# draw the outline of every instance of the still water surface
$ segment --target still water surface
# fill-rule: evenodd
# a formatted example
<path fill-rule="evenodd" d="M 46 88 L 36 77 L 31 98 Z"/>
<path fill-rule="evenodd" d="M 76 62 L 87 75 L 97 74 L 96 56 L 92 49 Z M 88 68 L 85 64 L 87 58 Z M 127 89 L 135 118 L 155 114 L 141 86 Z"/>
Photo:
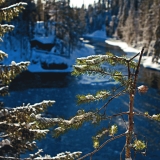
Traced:
<path fill-rule="evenodd" d="M 24 73 L 21 77 L 16 79 L 11 86 L 10 96 L 4 98 L 5 105 L 9 107 L 13 107 L 18 106 L 29 103 L 33 104 L 45 100 L 55 100 L 56 104 L 52 107 L 51 107 L 46 111 L 46 115 L 50 117 L 58 117 L 69 118 L 75 115 L 78 109 L 92 110 L 96 108 L 100 108 L 106 101 L 99 102 L 83 105 L 77 106 L 76 101 L 76 95 L 89 93 L 94 94 L 98 90 L 104 89 L 109 90 L 117 85 L 111 81 L 106 80 L 100 81 L 99 78 L 92 78 L 84 76 L 78 77 L 74 77 L 70 75 L 70 73 L 61 74 L 59 73 L 50 73 L 38 74 Z M 52 132 L 48 135 L 46 139 L 38 142 L 38 146 L 44 150 L 44 154 L 49 154 L 54 157 L 58 152 L 70 151 L 72 152 L 77 151 L 82 151 L 84 155 L 89 152 L 93 151 L 92 139 L 91 137 L 95 135 L 99 129 L 106 127 L 111 124 L 118 124 L 118 133 L 122 133 L 126 131 L 126 125 L 123 121 L 128 118 L 124 116 L 124 120 L 120 117 L 103 122 L 98 126 L 94 126 L 90 123 L 86 123 L 78 130 L 72 130 L 63 135 L 56 139 L 52 138 Z M 149 85 L 149 90 L 146 94 L 142 94 L 136 93 L 135 102 L 135 111 L 142 112 L 147 112 L 148 110 L 149 114 L 160 113 L 160 72 L 155 71 L 147 69 L 141 67 L 141 71 L 139 79 L 139 85 L 144 84 Z M 135 117 L 135 132 L 140 139 L 147 140 L 148 144 L 147 155 L 146 157 L 139 154 L 136 155 L 136 160 L 156 160 L 160 159 L 160 124 L 142 117 Z M 94 160 L 118 160 L 123 147 L 125 143 L 125 138 L 121 138 L 112 142 L 108 144 L 100 151 L 95 154 L 92 158 Z M 107 114 L 110 115 L 120 112 L 128 110 L 128 96 L 125 95 L 111 102 L 107 108 Z M 122 54 L 124 53 L 116 48 L 106 48 L 108 47 L 104 42 L 98 41 L 91 41 L 90 44 L 94 45 L 96 50 L 97 54 L 104 53 L 109 50 L 113 53 L 118 54 Z"/>

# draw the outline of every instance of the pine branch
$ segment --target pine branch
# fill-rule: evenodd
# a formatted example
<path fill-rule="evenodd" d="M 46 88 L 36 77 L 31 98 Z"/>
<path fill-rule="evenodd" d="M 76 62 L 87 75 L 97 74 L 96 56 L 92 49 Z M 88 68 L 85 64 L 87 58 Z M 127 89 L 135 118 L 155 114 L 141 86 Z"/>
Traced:
<path fill-rule="evenodd" d="M 64 120 L 61 118 L 51 118 L 41 117 L 41 115 L 39 115 L 31 114 L 31 117 L 34 118 L 39 125 L 45 128 L 47 127 L 51 127 L 55 126 L 59 124 L 62 124 L 60 123 Z"/>
<path fill-rule="evenodd" d="M 126 93 L 126 90 L 125 89 L 121 91 L 111 97 L 108 101 L 108 102 L 103 105 L 98 111 L 99 113 L 102 109 L 106 109 L 106 108 L 111 101 L 115 98 L 116 98 L 125 93 Z"/>
<path fill-rule="evenodd" d="M 27 114 L 25 113 L 29 114 L 27 115 L 36 114 L 36 115 L 44 111 L 47 107 L 47 106 L 51 106 L 56 102 L 54 101 L 45 101 L 45 100 L 39 103 L 36 103 L 33 105 L 28 104 L 27 106 L 23 106 L 9 109 L 1 109 L 0 112 L 0 118 L 6 116 L 11 115 L 9 116 L 14 116 L 15 113 L 17 116 L 18 112 L 20 114 L 24 113 L 22 114 Z M 22 116 L 22 122 L 23 120 L 24 116 L 23 118 Z"/>
<path fill-rule="evenodd" d="M 54 134 L 55 132 L 54 136 L 57 137 L 61 134 L 62 134 L 72 128 L 73 129 L 77 129 L 81 126 L 82 126 L 83 123 L 89 121 L 93 121 L 91 122 L 95 124 L 98 123 L 100 121 L 101 117 L 97 114 L 96 114 L 93 112 L 88 112 L 84 113 L 80 114 L 82 115 L 78 115 L 74 117 L 69 120 L 62 120 L 59 125 L 61 127 L 59 127 L 55 129 L 54 130 Z"/>
<path fill-rule="evenodd" d="M 8 22 L 12 20 L 13 18 L 18 16 L 20 12 L 23 12 L 21 11 L 25 9 L 24 5 L 25 7 L 27 4 L 28 3 L 20 2 L 15 4 L 14 4 L 7 7 L 1 8 L 0 11 L 0 22 L 4 21 L 3 20 Z"/>
<path fill-rule="evenodd" d="M 47 155 L 44 157 L 40 156 L 33 159 L 38 160 L 63 160 L 61 159 L 66 160 L 75 160 L 83 153 L 79 151 L 71 153 L 66 151 L 67 152 L 63 152 L 56 155 L 58 156 L 52 157 L 48 155 Z M 26 160 L 30 160 L 30 158 L 26 158 L 24 159 Z M 33 158 L 31 158 L 32 160 Z M 41 153 L 41 150 L 40 151 Z"/>
<path fill-rule="evenodd" d="M 8 55 L 4 52 L 1 50 L 0 51 L 0 61 L 4 60 L 3 59 L 8 57 Z"/>
<path fill-rule="evenodd" d="M 0 95 L 3 96 L 7 95 L 8 93 L 8 86 L 3 86 L 5 87 L 0 87 Z"/>
<path fill-rule="evenodd" d="M 33 159 L 37 157 L 38 156 L 40 156 L 40 153 L 44 151 L 41 149 L 39 149 L 36 153 L 32 154 L 30 154 L 31 159 Z"/>
<path fill-rule="evenodd" d="M 77 95 L 77 99 L 78 99 L 77 103 L 80 104 L 87 103 L 95 101 L 103 100 L 107 98 L 111 95 L 109 91 L 101 90 L 103 91 L 99 91 L 95 94 L 97 95 L 90 95 L 92 94 L 84 95 Z"/>
<path fill-rule="evenodd" d="M 14 28 L 14 26 L 13 25 L 3 24 L 5 25 L 0 25 L 0 37 L 3 37 L 5 33 L 13 30 Z"/>
<path fill-rule="evenodd" d="M 24 158 L 24 159 L 12 157 L 8 157 L 0 156 L 0 159 L 9 160 L 9 159 L 12 160 L 34 160 L 32 159 L 39 160 L 62 160 L 60 159 L 67 160 L 74 160 L 78 158 L 78 157 L 83 153 L 79 151 L 71 153 L 69 152 L 65 152 L 57 154 L 57 156 L 53 157 L 52 157 L 48 155 L 46 155 L 43 157 L 39 155 L 42 151 L 43 153 L 43 151 L 41 148 L 37 153 L 29 155 L 32 157 L 28 158 Z"/>
<path fill-rule="evenodd" d="M 120 113 L 114 114 L 110 116 L 106 116 L 106 117 L 107 118 L 103 117 L 103 120 L 107 120 L 112 118 L 115 117 L 124 115 L 128 115 L 130 113 L 126 112 L 122 112 Z"/>
<path fill-rule="evenodd" d="M 115 66 L 113 65 L 117 65 L 119 64 L 127 66 L 128 59 L 125 57 L 119 57 L 114 55 L 110 53 L 107 54 L 109 55 L 94 55 L 86 57 L 78 58 L 77 59 L 77 65 L 101 65 L 103 63 L 110 63 L 108 64 Z M 131 67 L 136 67 L 137 65 L 137 63 L 131 60 L 129 62 Z"/>
<path fill-rule="evenodd" d="M 160 114 L 157 114 L 149 115 L 148 112 L 144 113 L 139 113 L 141 112 L 137 113 L 139 112 L 134 112 L 134 115 L 141 116 L 145 117 L 151 120 L 153 120 L 160 121 Z"/>
<path fill-rule="evenodd" d="M 13 147 L 11 144 L 10 140 L 8 139 L 2 139 L 4 140 L 0 141 L 0 148 L 4 147 L 5 146 L 9 146 Z"/>
<path fill-rule="evenodd" d="M 3 84 L 6 85 L 10 83 L 12 79 L 13 79 L 19 74 L 23 71 L 27 69 L 27 66 L 31 63 L 29 62 L 25 62 L 15 63 L 13 60 L 11 64 L 12 65 L 5 66 L 7 65 L 0 65 L 0 79 L 1 79 Z"/>
<path fill-rule="evenodd" d="M 23 160 L 20 158 L 10 157 L 0 156 L 0 159 L 5 160 Z"/>

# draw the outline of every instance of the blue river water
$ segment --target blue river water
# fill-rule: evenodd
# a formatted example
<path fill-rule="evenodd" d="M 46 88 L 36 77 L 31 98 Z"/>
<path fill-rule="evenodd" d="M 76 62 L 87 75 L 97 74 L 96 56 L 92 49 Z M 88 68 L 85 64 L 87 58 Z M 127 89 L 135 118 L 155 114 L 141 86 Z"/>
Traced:
<path fill-rule="evenodd" d="M 78 77 L 74 77 L 69 73 L 54 73 L 36 74 L 25 73 L 20 79 L 16 79 L 13 83 L 10 88 L 10 95 L 3 98 L 6 107 L 13 107 L 20 106 L 24 103 L 27 104 L 29 103 L 33 104 L 45 100 L 55 100 L 56 102 L 53 107 L 51 107 L 44 113 L 49 117 L 62 117 L 68 119 L 75 115 L 78 110 L 83 108 L 87 111 L 96 109 L 101 107 L 106 101 L 102 101 L 78 106 L 76 102 L 76 94 L 84 94 L 88 93 L 93 94 L 98 90 L 104 89 L 109 90 L 118 85 L 110 81 L 105 80 L 97 82 L 96 79 L 93 81 L 88 77 L 82 76 Z M 56 139 L 52 137 L 52 132 L 50 132 L 45 139 L 37 142 L 39 148 L 41 148 L 44 150 L 44 154 L 48 154 L 54 156 L 60 152 L 69 151 L 73 152 L 76 151 L 82 151 L 83 155 L 90 152 L 94 150 L 92 142 L 92 136 L 95 136 L 98 130 L 107 127 L 111 124 L 118 124 L 118 134 L 124 133 L 126 130 L 127 121 L 127 117 L 122 117 L 113 118 L 108 121 L 101 122 L 99 126 L 95 126 L 90 123 L 85 123 L 80 129 L 76 130 L 71 130 L 63 135 L 57 138 Z M 149 89 L 146 94 L 141 94 L 137 92 L 136 95 L 134 105 L 134 110 L 138 112 L 144 112 L 148 111 L 150 115 L 156 113 L 154 114 L 160 113 L 160 73 L 156 71 L 145 69 L 141 67 L 141 71 L 139 79 L 138 85 L 144 84 L 148 85 Z M 147 119 L 147 118 L 136 116 L 134 120 L 134 131 L 137 135 L 138 138 L 147 141 L 148 146 L 147 153 L 146 151 L 147 156 L 144 156 L 139 153 L 135 155 L 135 160 L 156 160 L 160 159 L 160 123 L 153 121 Z M 116 160 L 120 159 L 120 154 L 124 146 L 125 142 L 125 136 L 109 143 L 92 157 L 93 160 Z M 115 99 L 111 102 L 107 108 L 107 114 L 110 115 L 125 111 L 127 111 L 128 107 L 128 103 L 129 99 L 127 95 L 124 95 L 120 97 Z M 106 52 L 107 50 L 105 43 L 101 42 L 96 42 L 92 41 L 91 44 L 94 45 L 97 53 L 102 52 Z M 110 52 L 111 51 L 116 54 L 122 52 L 114 48 L 110 48 Z M 124 152 L 122 155 L 124 156 Z"/>

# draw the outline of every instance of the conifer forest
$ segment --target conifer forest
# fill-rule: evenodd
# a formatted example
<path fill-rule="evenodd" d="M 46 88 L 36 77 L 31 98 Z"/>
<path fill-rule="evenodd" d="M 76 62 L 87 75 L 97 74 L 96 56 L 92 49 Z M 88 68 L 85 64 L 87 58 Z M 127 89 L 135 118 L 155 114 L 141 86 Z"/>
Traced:
<path fill-rule="evenodd" d="M 0 117 L 0 159 L 5 160 L 122 160 L 160 160 L 160 103 L 160 0 L 154 0 L 72 0 L 0 0 Z"/>

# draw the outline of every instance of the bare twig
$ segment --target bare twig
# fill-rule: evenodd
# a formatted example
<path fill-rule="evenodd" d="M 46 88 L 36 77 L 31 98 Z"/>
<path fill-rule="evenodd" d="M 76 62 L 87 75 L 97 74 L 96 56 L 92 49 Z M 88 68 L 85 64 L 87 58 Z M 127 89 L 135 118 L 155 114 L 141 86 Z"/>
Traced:
<path fill-rule="evenodd" d="M 124 93 L 125 93 L 126 90 L 123 90 L 121 91 L 115 95 L 110 98 L 107 103 L 104 104 L 97 112 L 98 112 L 104 108 L 106 108 L 109 103 L 115 98 L 119 96 Z"/>
<path fill-rule="evenodd" d="M 120 138 L 127 135 L 125 134 L 127 133 L 122 133 L 124 134 L 121 134 L 117 136 L 115 136 L 111 138 L 106 141 L 99 147 L 92 152 L 91 152 L 87 154 L 82 157 L 81 157 L 76 160 L 81 160 L 89 156 L 91 156 L 97 152 L 101 149 L 108 143 L 116 139 Z"/>
<path fill-rule="evenodd" d="M 139 112 L 134 112 L 134 115 L 141 116 L 145 117 L 151 120 L 156 120 L 149 115 L 143 114 L 145 113 L 139 113 L 141 112 L 137 113 Z"/>
<path fill-rule="evenodd" d="M 122 160 L 122 155 L 125 148 L 125 144 L 120 154 L 120 160 Z"/>
<path fill-rule="evenodd" d="M 126 114 L 126 115 L 130 114 L 127 112 L 120 112 L 122 113 L 113 114 L 115 115 L 107 116 L 108 117 L 104 118 L 105 120 L 110 119 L 114 117 L 121 116 Z"/>
<path fill-rule="evenodd" d="M 123 115 L 121 115 L 121 117 L 125 125 L 126 129 L 127 131 L 128 129 L 125 119 L 124 121 L 124 119 Z"/>
<path fill-rule="evenodd" d="M 139 53 L 134 56 L 128 60 L 130 62 L 131 61 L 141 53 L 140 51 Z"/>

